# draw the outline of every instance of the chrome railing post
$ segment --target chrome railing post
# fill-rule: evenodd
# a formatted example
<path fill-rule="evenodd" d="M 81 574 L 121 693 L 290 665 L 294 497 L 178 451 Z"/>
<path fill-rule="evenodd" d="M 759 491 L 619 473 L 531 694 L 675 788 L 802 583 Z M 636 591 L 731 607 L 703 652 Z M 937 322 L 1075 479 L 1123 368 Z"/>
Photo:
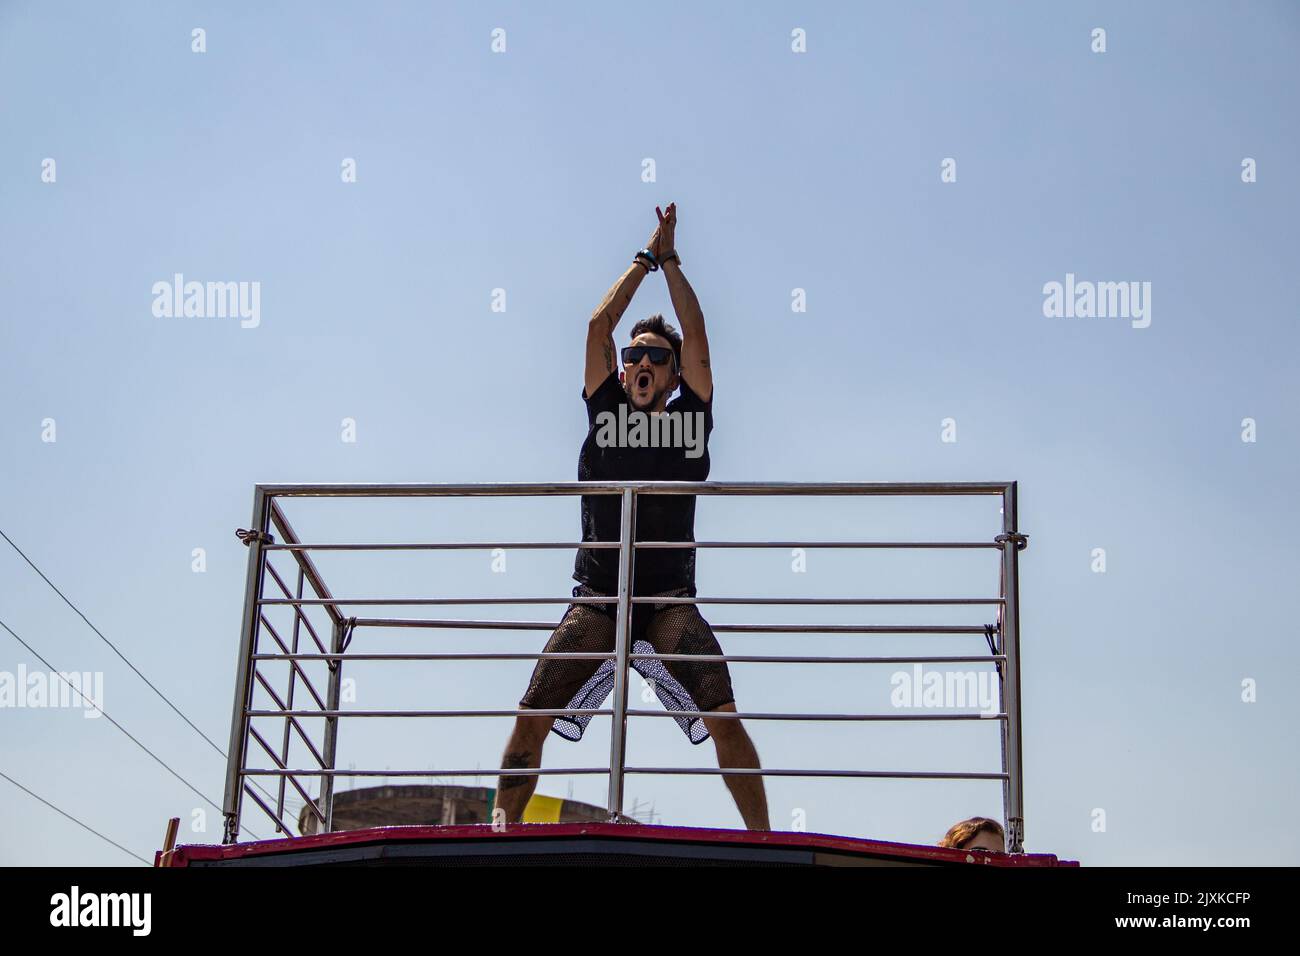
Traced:
<path fill-rule="evenodd" d="M 632 488 L 625 488 L 622 492 L 618 586 L 615 645 L 615 682 L 613 696 L 608 810 L 611 822 L 617 822 L 622 815 L 627 709 L 628 659 L 630 651 L 630 620 L 634 557 L 634 541 L 636 497 Z"/>
<path fill-rule="evenodd" d="M 1012 816 L 1010 777 L 1008 773 L 1009 760 L 1008 721 L 1003 719 L 999 723 L 1000 767 L 1003 777 L 1001 784 L 1003 804 L 1003 826 L 1009 830 L 1009 821 Z M 1006 630 L 1005 617 L 1006 597 L 1004 555 L 999 548 L 998 558 L 999 572 L 999 587 L 998 596 L 1001 602 L 997 607 L 995 629 L 996 641 L 994 647 L 995 654 L 1005 656 L 1005 638 Z M 1007 713 L 1007 670 L 1004 661 L 995 662 L 999 692 L 998 706 L 1001 713 Z"/>
<path fill-rule="evenodd" d="M 230 735 L 227 756 L 228 761 L 223 806 L 223 844 L 235 843 L 239 835 L 243 793 L 243 781 L 250 719 L 247 715 L 251 708 L 253 688 L 253 655 L 256 651 L 256 637 L 259 621 L 264 556 L 263 545 L 269 525 L 269 499 L 262 486 L 255 488 L 253 511 L 247 541 L 249 552 L 247 565 L 245 596 Z"/>
<path fill-rule="evenodd" d="M 281 761 L 284 767 L 288 766 L 291 724 L 292 718 L 285 717 L 282 731 L 281 752 Z M 291 654 L 299 653 L 300 628 L 302 619 L 301 608 L 295 605 L 291 643 Z M 287 711 L 293 709 L 297 669 L 291 665 L 288 669 L 288 684 L 285 702 Z M 283 817 L 287 778 L 280 778 L 277 796 L 277 817 Z M 304 569 L 299 565 L 296 586 L 295 597 L 299 599 L 303 598 L 304 578 Z"/>
<path fill-rule="evenodd" d="M 335 771 L 337 744 L 338 716 L 324 717 L 325 725 L 322 751 L 324 770 Z M 324 815 L 323 832 L 332 832 L 333 812 L 334 780 L 332 773 L 321 774 L 320 805 L 321 811 Z M 326 700 L 328 711 L 338 711 L 340 702 L 342 659 L 333 659 L 328 662 L 330 672 Z M 335 622 L 332 627 L 331 654 L 342 654 L 345 626 L 344 622 Z"/>
<path fill-rule="evenodd" d="M 1004 702 L 1006 741 L 1004 772 L 1008 774 L 1006 784 L 1008 853 L 1022 853 L 1024 840 L 1023 777 L 1020 669 L 1020 638 L 1018 592 L 1018 552 L 1026 540 L 1018 531 L 1017 506 L 1017 482 L 1009 482 L 1003 494 L 1003 532 L 1001 536 L 1003 581 L 1002 650 L 1005 656 Z"/>

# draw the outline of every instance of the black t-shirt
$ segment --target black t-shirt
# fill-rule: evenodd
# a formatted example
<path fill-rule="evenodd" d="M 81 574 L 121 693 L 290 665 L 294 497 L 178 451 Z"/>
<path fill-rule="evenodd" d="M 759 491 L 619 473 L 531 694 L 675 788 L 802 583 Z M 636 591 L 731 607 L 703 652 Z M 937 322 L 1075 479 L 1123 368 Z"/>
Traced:
<path fill-rule="evenodd" d="M 677 481 L 706 481 L 710 467 L 707 441 L 713 427 L 712 400 L 705 402 L 681 379 L 679 396 L 666 404 L 665 413 L 678 413 L 683 427 L 689 416 L 691 431 L 681 430 L 675 447 L 631 447 L 629 442 L 605 448 L 598 439 L 601 412 L 611 412 L 615 429 L 621 416 L 619 406 L 626 406 L 625 415 L 636 415 L 616 372 L 612 372 L 590 398 L 582 391 L 588 410 L 589 430 L 580 452 L 578 467 L 579 481 L 650 480 Z M 694 541 L 695 495 L 637 495 L 635 540 Z M 633 594 L 637 596 L 694 586 L 696 550 L 690 549 L 635 549 Z M 620 536 L 621 495 L 615 494 L 581 496 L 582 541 L 618 541 Z M 617 593 L 618 549 L 579 549 L 575 564 L 574 579 L 608 595 Z"/>

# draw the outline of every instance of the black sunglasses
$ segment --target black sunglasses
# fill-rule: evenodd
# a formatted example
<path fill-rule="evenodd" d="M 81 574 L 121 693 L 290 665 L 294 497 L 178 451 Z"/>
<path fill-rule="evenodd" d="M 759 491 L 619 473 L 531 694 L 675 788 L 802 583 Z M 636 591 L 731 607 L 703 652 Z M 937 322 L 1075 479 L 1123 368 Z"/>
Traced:
<path fill-rule="evenodd" d="M 639 364 L 643 356 L 648 355 L 652 363 L 657 366 L 662 366 L 668 363 L 670 358 L 676 358 L 673 348 L 654 346 L 629 346 L 621 349 L 621 358 L 625 365 L 632 365 Z"/>

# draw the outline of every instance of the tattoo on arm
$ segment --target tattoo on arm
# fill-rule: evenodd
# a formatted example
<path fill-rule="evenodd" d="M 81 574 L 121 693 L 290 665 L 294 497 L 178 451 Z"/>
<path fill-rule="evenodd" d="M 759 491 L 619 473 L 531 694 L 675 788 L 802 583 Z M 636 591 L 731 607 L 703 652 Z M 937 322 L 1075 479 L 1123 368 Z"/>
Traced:
<path fill-rule="evenodd" d="M 708 368 L 710 367 L 710 361 L 707 355 L 700 358 L 700 363 L 703 367 Z"/>
<path fill-rule="evenodd" d="M 521 769 L 530 767 L 532 755 L 530 751 L 516 751 L 506 755 L 503 761 L 503 769 Z M 527 783 L 529 779 L 535 779 L 525 775 L 510 775 L 502 778 L 500 784 L 502 790 L 514 789 Z"/>
<path fill-rule="evenodd" d="M 611 372 L 614 370 L 613 349 L 610 341 L 606 341 L 603 346 L 606 368 L 607 372 Z"/>

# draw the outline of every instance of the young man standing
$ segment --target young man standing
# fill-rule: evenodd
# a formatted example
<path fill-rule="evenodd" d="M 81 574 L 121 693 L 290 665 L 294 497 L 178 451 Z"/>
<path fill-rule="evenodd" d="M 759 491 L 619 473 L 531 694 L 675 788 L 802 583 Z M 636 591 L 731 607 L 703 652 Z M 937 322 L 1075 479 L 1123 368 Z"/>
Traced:
<path fill-rule="evenodd" d="M 712 429 L 712 376 L 703 315 L 675 251 L 676 204 L 669 204 L 647 246 L 611 288 L 590 320 L 587 336 L 584 398 L 590 426 L 579 456 L 578 478 L 584 481 L 617 480 L 704 481 L 709 473 L 707 439 Z M 599 709 L 614 686 L 614 661 L 539 659 L 519 709 Z M 726 662 L 636 661 L 632 662 L 669 710 L 737 712 Z M 721 655 L 720 646 L 695 604 L 632 604 L 630 627 L 633 653 Z M 695 597 L 695 548 L 635 550 L 633 596 Z M 545 652 L 601 653 L 614 651 L 616 608 L 613 604 L 571 604 L 545 647 Z M 694 541 L 694 495 L 638 495 L 635 541 Z M 539 768 L 543 744 L 550 730 L 569 740 L 580 740 L 591 717 L 518 716 L 501 765 L 506 769 Z M 693 744 L 713 737 L 719 768 L 760 768 L 757 753 L 739 718 L 674 718 Z M 662 268 L 684 338 L 659 315 L 637 322 L 616 366 L 613 331 L 645 275 Z M 618 552 L 612 549 L 579 549 L 575 565 L 575 598 L 617 595 Z M 608 541 L 620 538 L 621 497 L 616 495 L 582 496 L 582 541 Z M 762 776 L 750 774 L 723 776 L 748 829 L 769 829 Z M 518 822 L 537 782 L 537 775 L 509 775 L 500 778 L 495 805 L 504 810 L 506 822 Z M 641 413 L 643 423 L 673 420 L 678 441 L 664 442 L 628 438 L 632 431 L 609 427 Z M 669 403 L 667 399 L 680 385 L 681 395 Z"/>

